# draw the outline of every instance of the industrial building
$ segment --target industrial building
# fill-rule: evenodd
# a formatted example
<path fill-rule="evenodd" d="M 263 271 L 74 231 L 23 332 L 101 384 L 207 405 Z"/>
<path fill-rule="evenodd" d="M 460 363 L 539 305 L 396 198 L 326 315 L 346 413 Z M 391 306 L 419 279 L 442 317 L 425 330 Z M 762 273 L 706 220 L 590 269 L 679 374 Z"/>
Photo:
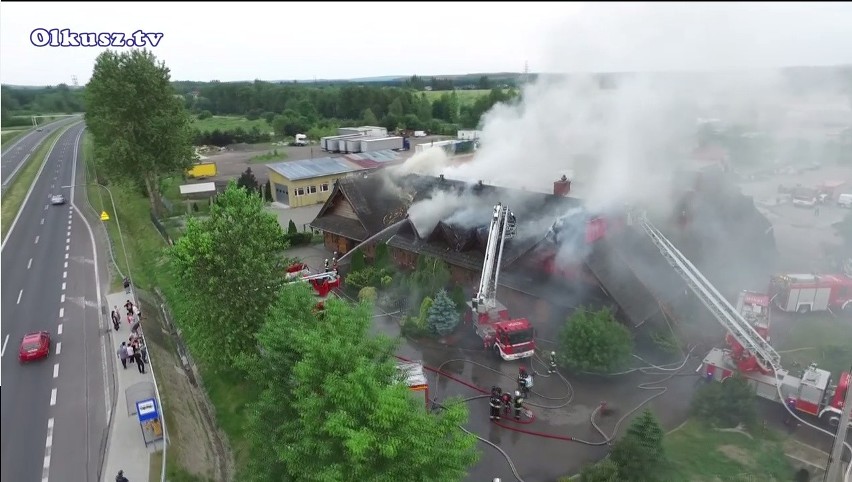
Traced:
<path fill-rule="evenodd" d="M 267 165 L 272 196 L 278 202 L 293 207 L 299 207 L 325 202 L 331 194 L 332 188 L 337 180 L 359 171 L 372 170 L 400 162 L 401 158 L 398 153 L 392 150 L 379 151 L 341 156 L 278 162 Z"/>

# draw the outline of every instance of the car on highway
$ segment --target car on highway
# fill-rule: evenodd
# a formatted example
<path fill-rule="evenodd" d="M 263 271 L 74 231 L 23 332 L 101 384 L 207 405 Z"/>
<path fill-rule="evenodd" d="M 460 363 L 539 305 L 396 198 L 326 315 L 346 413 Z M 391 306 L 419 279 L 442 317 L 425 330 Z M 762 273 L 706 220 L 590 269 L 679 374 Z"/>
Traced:
<path fill-rule="evenodd" d="M 51 342 L 50 333 L 45 331 L 27 333 L 22 339 L 19 351 L 19 362 L 26 362 L 33 361 L 45 358 L 49 355 Z"/>
<path fill-rule="evenodd" d="M 39 127 L 41 128 L 37 128 L 36 131 L 38 132 L 42 132 L 43 130 L 43 128 Z"/>
<path fill-rule="evenodd" d="M 50 197 L 50 201 L 52 205 L 63 205 L 67 202 L 63 194 L 55 194 Z"/>

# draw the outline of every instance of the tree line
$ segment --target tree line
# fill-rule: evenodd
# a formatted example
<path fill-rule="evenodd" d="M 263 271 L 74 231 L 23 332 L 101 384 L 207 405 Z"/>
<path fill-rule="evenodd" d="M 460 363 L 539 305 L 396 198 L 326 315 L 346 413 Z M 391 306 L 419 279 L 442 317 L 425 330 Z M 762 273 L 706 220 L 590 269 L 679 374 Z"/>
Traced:
<path fill-rule="evenodd" d="M 83 89 L 71 88 L 64 83 L 54 87 L 26 88 L 15 88 L 3 85 L 0 89 L 0 121 L 5 127 L 24 126 L 32 125 L 30 116 L 62 113 L 67 114 L 83 112 L 84 108 Z"/>

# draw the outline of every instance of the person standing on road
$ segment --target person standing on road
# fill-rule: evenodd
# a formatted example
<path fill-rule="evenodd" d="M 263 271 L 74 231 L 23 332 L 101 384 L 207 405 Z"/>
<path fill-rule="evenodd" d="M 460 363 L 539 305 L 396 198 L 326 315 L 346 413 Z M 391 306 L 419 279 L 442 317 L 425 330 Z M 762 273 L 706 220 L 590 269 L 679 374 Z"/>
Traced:
<path fill-rule="evenodd" d="M 127 367 L 127 355 L 126 342 L 122 342 L 121 345 L 117 351 L 117 354 L 120 359 L 124 369 L 128 368 Z"/>
<path fill-rule="evenodd" d="M 129 478 L 128 480 L 124 475 L 123 470 L 119 470 L 116 476 L 115 481 L 118 482 L 129 482 Z"/>
<path fill-rule="evenodd" d="M 499 392 L 497 388 L 493 386 L 489 403 L 490 407 L 490 420 L 494 421 L 496 420 L 500 420 L 500 410 L 502 403 Z"/>
<path fill-rule="evenodd" d="M 126 294 L 130 294 L 130 281 L 128 277 L 124 277 L 123 284 L 124 289 Z"/>
<path fill-rule="evenodd" d="M 139 349 L 137 344 L 132 347 L 134 355 L 132 359 L 136 362 L 139 373 L 143 374 L 146 373 L 145 365 L 142 359 L 141 351 Z"/>
<path fill-rule="evenodd" d="M 512 408 L 512 396 L 507 390 L 502 396 L 503 411 L 505 416 L 510 416 Z"/>
<path fill-rule="evenodd" d="M 521 395 L 521 391 L 516 391 L 514 399 L 515 419 L 516 421 L 520 421 L 521 410 L 523 409 L 523 405 L 524 399 Z"/>
<path fill-rule="evenodd" d="M 113 307 L 115 308 L 111 313 L 111 317 L 115 332 L 116 331 L 118 331 L 120 327 L 120 316 L 117 307 Z"/>

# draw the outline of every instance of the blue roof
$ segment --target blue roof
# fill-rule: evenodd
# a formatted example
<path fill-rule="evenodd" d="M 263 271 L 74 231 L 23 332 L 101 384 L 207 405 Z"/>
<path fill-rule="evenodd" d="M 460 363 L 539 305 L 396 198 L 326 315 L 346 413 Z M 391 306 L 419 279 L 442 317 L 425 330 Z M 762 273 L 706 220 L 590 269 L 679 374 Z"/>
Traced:
<path fill-rule="evenodd" d="M 300 180 L 345 173 L 363 170 L 364 168 L 354 164 L 341 157 L 326 157 L 322 158 L 298 160 L 299 161 L 284 161 L 271 164 L 266 164 L 268 168 L 290 180 Z"/>

